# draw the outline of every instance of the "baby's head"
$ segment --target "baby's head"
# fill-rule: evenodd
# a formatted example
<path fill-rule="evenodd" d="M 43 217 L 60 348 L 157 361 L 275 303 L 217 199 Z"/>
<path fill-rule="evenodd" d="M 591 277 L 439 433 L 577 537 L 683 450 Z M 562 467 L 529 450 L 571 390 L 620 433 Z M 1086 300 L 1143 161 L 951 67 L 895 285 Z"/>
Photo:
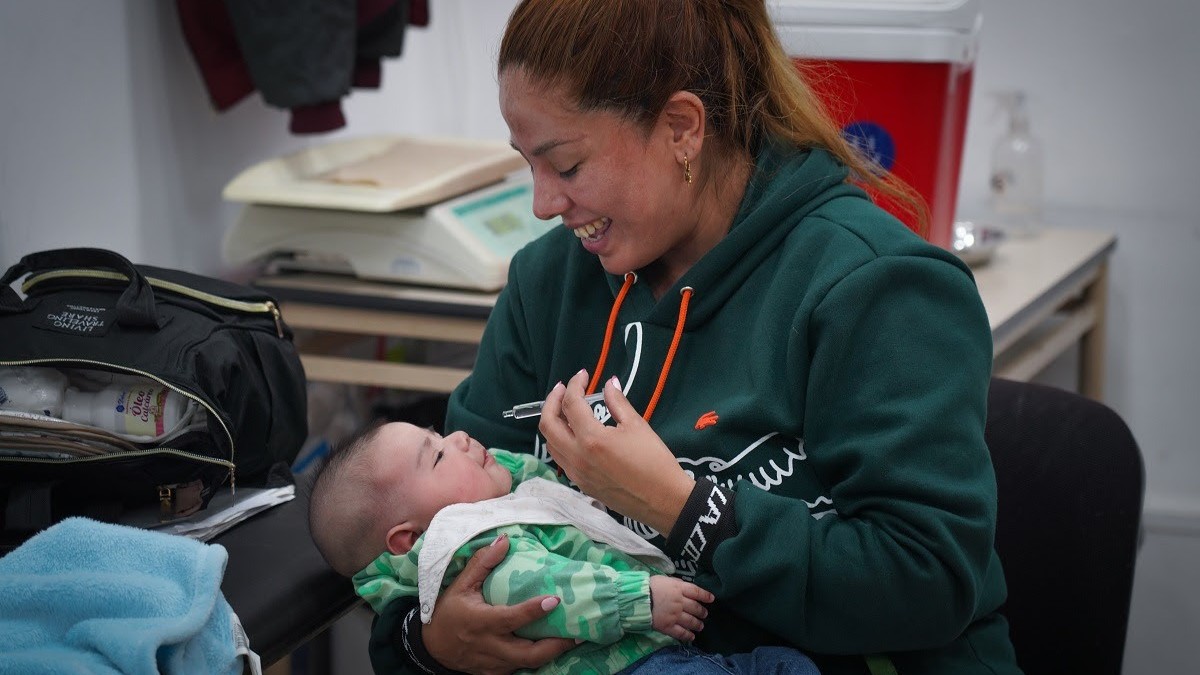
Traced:
<path fill-rule="evenodd" d="M 425 531 L 436 512 L 451 504 L 476 502 L 509 494 L 513 477 L 483 446 L 462 431 L 443 437 L 433 431 L 398 422 L 373 426 L 342 444 L 332 453 L 313 481 L 309 513 L 310 532 L 319 551 L 337 572 L 348 577 L 360 571 L 385 550 L 398 554 L 407 553 Z"/>

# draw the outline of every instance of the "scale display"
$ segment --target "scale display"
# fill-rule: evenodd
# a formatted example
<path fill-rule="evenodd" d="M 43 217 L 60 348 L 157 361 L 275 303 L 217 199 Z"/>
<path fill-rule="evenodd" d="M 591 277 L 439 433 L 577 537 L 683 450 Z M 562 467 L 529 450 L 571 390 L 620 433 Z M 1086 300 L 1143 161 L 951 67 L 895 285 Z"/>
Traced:
<path fill-rule="evenodd" d="M 527 183 L 500 189 L 491 194 L 469 195 L 461 201 L 452 201 L 443 206 L 435 207 L 433 211 L 445 209 L 450 217 L 460 222 L 467 232 L 498 257 L 508 259 L 527 243 L 560 224 L 560 220 L 543 221 L 533 216 L 533 202 L 532 185 Z M 443 217 L 442 213 L 432 213 L 435 218 Z"/>

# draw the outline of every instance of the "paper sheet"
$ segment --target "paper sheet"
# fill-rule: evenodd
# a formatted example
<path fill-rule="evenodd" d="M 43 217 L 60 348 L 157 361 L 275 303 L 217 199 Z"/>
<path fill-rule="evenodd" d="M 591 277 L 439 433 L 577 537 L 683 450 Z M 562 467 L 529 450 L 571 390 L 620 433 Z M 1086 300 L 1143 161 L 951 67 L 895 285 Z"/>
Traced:
<path fill-rule="evenodd" d="M 132 525 L 190 537 L 202 541 L 207 541 L 254 515 L 279 504 L 292 500 L 295 496 L 295 485 L 286 485 L 272 488 L 238 488 L 236 494 L 231 494 L 229 490 L 221 490 L 210 502 L 206 508 L 189 517 L 161 523 L 157 519 L 157 511 L 141 511 L 129 514 L 121 519 L 124 524 Z"/>

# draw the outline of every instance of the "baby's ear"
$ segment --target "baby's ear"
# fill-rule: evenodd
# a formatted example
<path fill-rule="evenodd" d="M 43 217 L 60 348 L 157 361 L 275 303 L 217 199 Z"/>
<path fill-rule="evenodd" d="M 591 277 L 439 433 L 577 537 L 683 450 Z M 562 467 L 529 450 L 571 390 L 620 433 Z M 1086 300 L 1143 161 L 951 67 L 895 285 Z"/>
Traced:
<path fill-rule="evenodd" d="M 401 555 L 409 553 L 418 539 L 424 531 L 416 524 L 411 521 L 406 521 L 391 528 L 387 534 L 387 550 L 395 555 Z"/>

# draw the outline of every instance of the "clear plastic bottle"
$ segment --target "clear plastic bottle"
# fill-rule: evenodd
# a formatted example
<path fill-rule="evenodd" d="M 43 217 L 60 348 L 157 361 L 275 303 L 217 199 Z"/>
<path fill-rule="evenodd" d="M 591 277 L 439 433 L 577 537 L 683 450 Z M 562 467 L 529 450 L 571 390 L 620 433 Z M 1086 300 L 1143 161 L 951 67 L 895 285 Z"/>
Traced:
<path fill-rule="evenodd" d="M 1043 201 L 1043 161 L 1041 144 L 1031 132 L 1025 94 L 1021 91 L 1006 91 L 995 94 L 1000 107 L 1008 116 L 1007 132 L 993 146 L 990 183 L 991 206 L 998 225 L 1014 236 L 1030 236 L 1036 232 L 1041 222 Z"/>
<path fill-rule="evenodd" d="M 155 383 L 140 383 L 115 386 L 95 392 L 86 392 L 71 388 L 66 389 L 63 408 L 63 418 L 73 422 L 99 427 L 121 434 L 149 437 L 157 437 L 173 430 L 179 423 L 186 411 L 186 398 L 168 387 Z"/>
<path fill-rule="evenodd" d="M 37 367 L 18 366 L 14 367 L 0 367 L 0 409 L 27 412 L 61 418 L 64 402 L 64 393 L 67 387 L 68 381 L 65 375 L 56 369 L 47 367 Z"/>

